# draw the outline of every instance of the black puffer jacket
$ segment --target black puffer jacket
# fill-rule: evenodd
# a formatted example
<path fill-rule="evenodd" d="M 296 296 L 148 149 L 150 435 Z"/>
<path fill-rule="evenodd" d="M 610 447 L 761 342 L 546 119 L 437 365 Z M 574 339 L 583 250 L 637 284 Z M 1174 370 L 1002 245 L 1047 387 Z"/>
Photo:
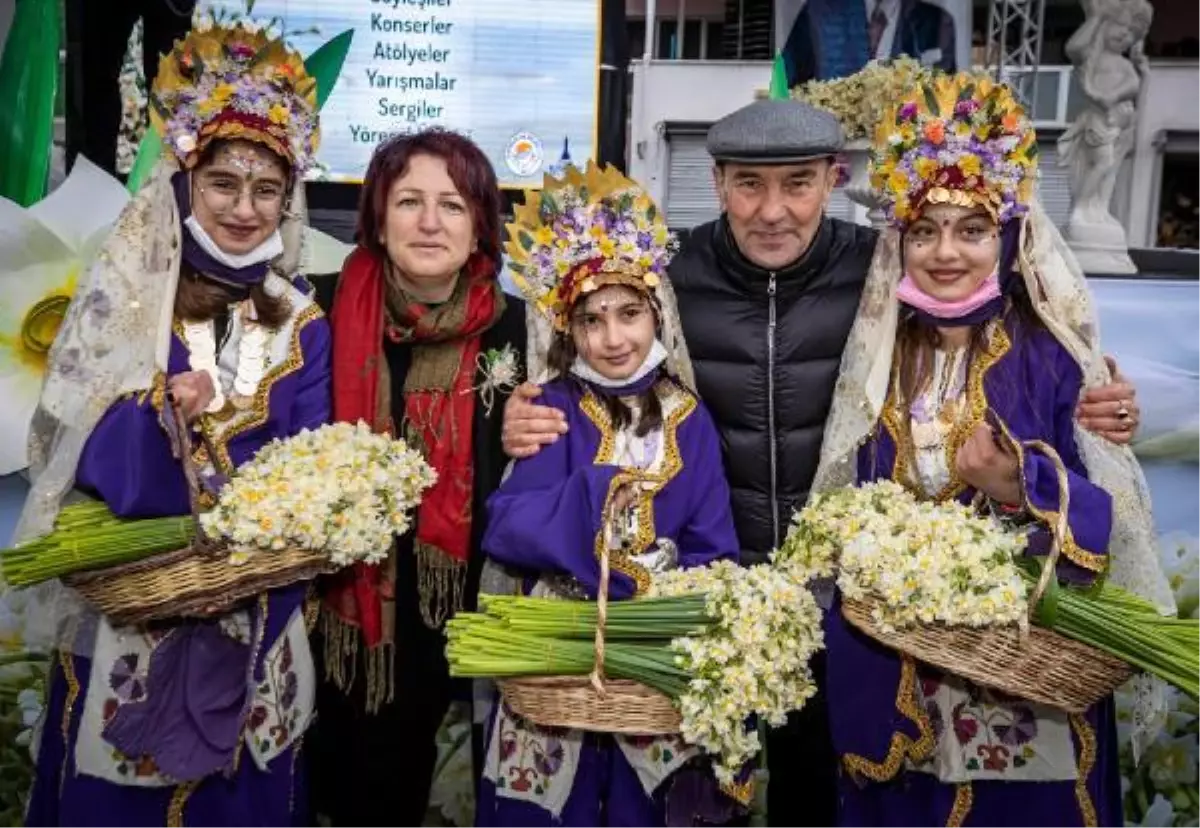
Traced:
<path fill-rule="evenodd" d="M 855 316 L 877 236 L 872 229 L 834 219 L 825 219 L 810 249 L 798 263 L 773 274 L 749 262 L 736 249 L 724 218 L 696 228 L 670 266 L 669 275 L 677 294 L 684 333 L 694 365 L 700 396 L 712 413 L 721 431 L 734 514 L 744 564 L 759 562 L 783 539 L 793 510 L 805 501 L 816 470 L 821 442 L 844 347 Z"/>

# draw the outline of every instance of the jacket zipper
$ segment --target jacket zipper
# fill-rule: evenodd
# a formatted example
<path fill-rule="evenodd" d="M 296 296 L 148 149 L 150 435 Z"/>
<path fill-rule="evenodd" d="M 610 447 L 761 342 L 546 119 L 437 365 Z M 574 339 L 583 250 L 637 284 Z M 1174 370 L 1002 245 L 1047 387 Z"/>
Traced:
<path fill-rule="evenodd" d="M 779 517 L 777 483 L 777 460 L 775 402 L 775 349 L 776 319 L 776 273 L 772 271 L 769 275 L 768 290 L 769 311 L 768 326 L 768 362 L 767 369 L 768 391 L 768 429 L 770 456 L 770 493 L 773 548 L 778 548 L 780 543 L 779 530 Z"/>

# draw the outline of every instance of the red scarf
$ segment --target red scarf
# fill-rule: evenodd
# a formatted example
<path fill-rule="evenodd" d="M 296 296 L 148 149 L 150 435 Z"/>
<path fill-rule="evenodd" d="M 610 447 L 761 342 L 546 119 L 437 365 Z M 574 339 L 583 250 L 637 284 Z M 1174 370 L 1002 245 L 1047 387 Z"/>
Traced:
<path fill-rule="evenodd" d="M 419 448 L 437 473 L 437 482 L 425 494 L 415 517 L 420 599 L 426 624 L 435 628 L 459 607 L 470 548 L 473 481 L 473 450 L 474 381 L 481 336 L 504 310 L 503 296 L 495 278 L 462 276 L 450 301 L 435 307 L 407 301 L 397 290 L 389 290 L 382 263 L 366 249 L 357 248 L 343 266 L 332 313 L 333 414 L 336 421 L 366 421 L 376 433 L 396 434 L 392 413 L 391 378 L 383 351 L 384 338 L 415 345 L 405 387 L 405 409 L 401 432 L 409 443 Z M 334 576 L 325 592 L 327 665 L 332 678 L 345 689 L 354 681 L 343 672 L 347 662 L 353 672 L 359 644 L 357 632 L 367 650 L 368 708 L 378 707 L 389 674 L 390 646 L 394 637 L 395 565 L 392 559 L 385 565 L 358 564 Z"/>

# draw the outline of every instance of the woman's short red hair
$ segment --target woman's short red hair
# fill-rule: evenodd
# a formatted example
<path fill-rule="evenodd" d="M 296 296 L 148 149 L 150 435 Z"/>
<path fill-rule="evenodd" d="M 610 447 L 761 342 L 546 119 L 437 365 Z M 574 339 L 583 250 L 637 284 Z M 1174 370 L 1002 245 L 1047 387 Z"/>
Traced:
<path fill-rule="evenodd" d="M 405 173 L 412 157 L 423 154 L 439 158 L 445 162 L 449 176 L 470 207 L 478 248 L 467 260 L 465 271 L 471 278 L 495 278 L 501 261 L 501 222 L 502 198 L 494 170 L 486 155 L 472 140 L 458 133 L 438 128 L 429 128 L 417 132 L 395 136 L 380 144 L 374 152 L 365 177 L 359 208 L 355 241 L 381 259 L 386 260 L 387 251 L 378 238 L 387 216 L 388 196 L 393 183 Z"/>

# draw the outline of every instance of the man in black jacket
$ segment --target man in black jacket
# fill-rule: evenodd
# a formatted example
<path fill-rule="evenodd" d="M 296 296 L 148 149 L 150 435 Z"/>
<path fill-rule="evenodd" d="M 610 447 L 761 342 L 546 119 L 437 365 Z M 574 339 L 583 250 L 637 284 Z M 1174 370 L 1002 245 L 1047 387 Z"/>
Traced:
<path fill-rule="evenodd" d="M 709 131 L 708 148 L 715 161 L 714 176 L 723 212 L 718 220 L 696 227 L 669 268 L 700 395 L 719 426 L 743 564 L 761 563 L 783 539 L 793 511 L 804 504 L 816 471 L 826 417 L 830 409 L 841 360 L 879 234 L 871 229 L 823 215 L 837 176 L 833 159 L 844 143 L 841 128 L 833 115 L 795 100 L 760 100 L 724 118 Z M 773 825 L 835 825 L 837 763 L 828 734 L 825 694 L 819 693 L 782 728 L 768 732 L 768 820 Z M 505 450 L 512 457 L 528 457 L 566 430 L 559 411 L 530 403 L 538 392 L 535 385 L 519 387 L 505 408 Z M 1092 392 L 1080 411 L 1086 427 L 1125 442 L 1132 434 L 1114 412 L 1135 394 L 1129 385 L 1120 381 Z M 812 664 L 819 688 L 824 681 L 823 653 Z"/>

